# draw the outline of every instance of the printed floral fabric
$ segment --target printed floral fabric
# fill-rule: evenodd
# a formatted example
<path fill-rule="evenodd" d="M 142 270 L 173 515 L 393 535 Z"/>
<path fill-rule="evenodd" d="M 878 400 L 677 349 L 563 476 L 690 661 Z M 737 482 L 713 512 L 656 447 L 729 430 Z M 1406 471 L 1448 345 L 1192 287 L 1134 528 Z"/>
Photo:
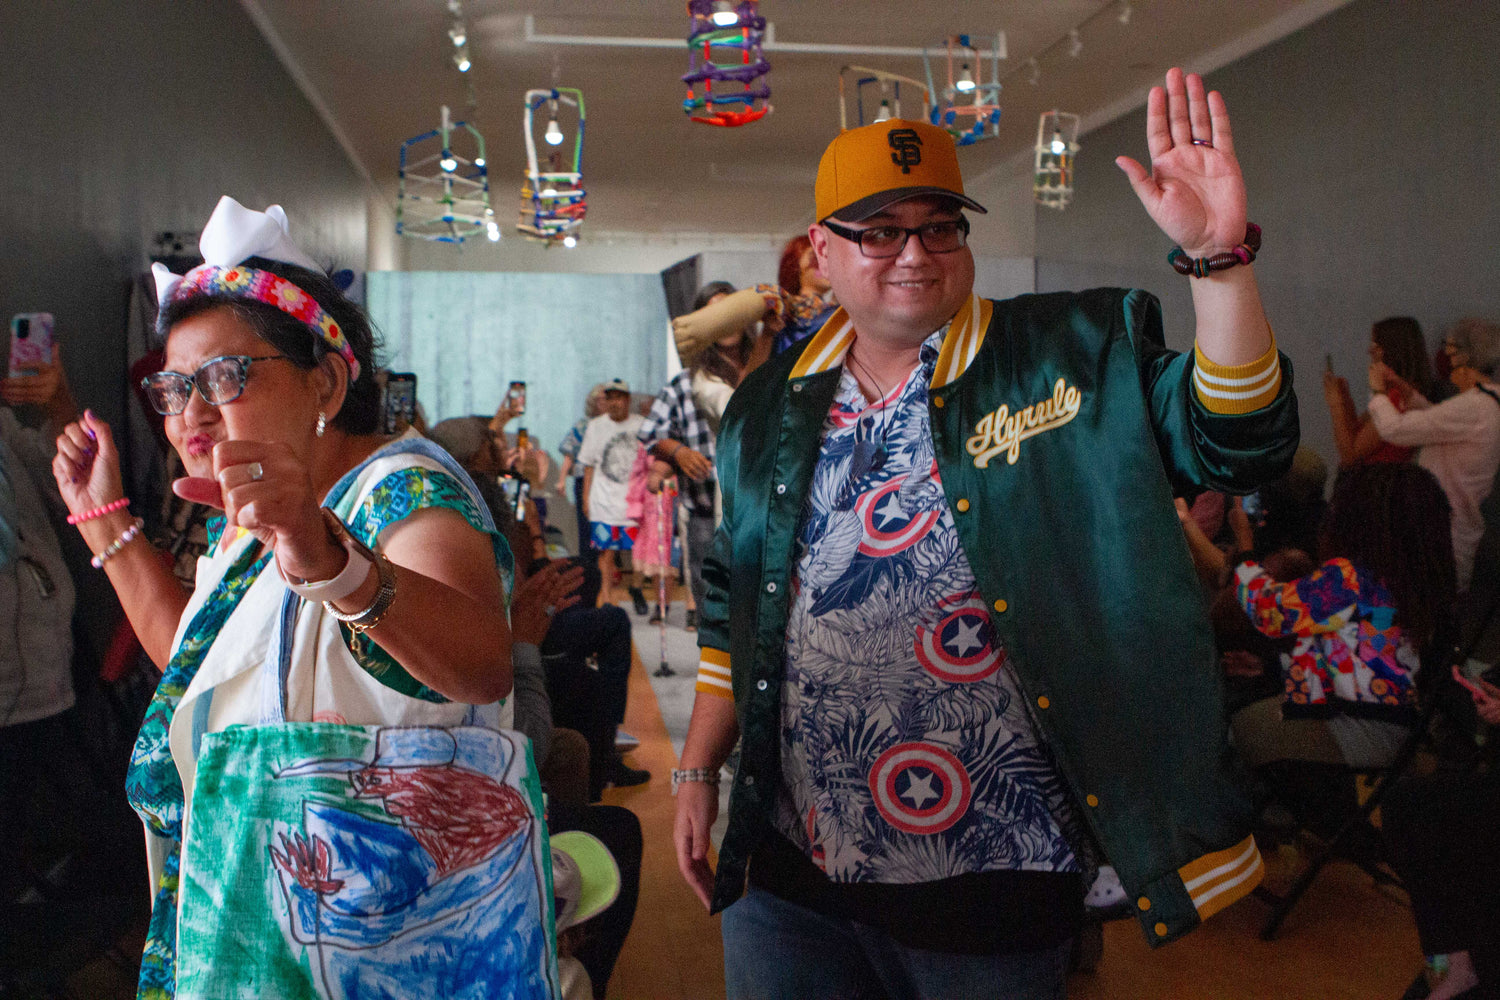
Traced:
<path fill-rule="evenodd" d="M 774 284 L 756 284 L 753 289 L 762 296 L 768 310 L 782 320 L 783 327 L 774 340 L 773 352 L 778 353 L 816 333 L 830 317 L 837 307 L 822 296 L 813 293 L 794 294 Z"/>
<path fill-rule="evenodd" d="M 1347 559 L 1335 558 L 1295 582 L 1278 583 L 1255 561 L 1243 563 L 1236 571 L 1238 599 L 1258 630 L 1271 637 L 1297 637 L 1292 653 L 1282 656 L 1288 715 L 1326 714 L 1356 706 L 1385 706 L 1394 715 L 1407 717 L 1416 707 L 1415 679 L 1420 657 L 1395 619 L 1398 612 L 1386 587 Z"/>
<path fill-rule="evenodd" d="M 252 545 L 234 563 L 194 617 L 162 677 L 148 710 L 133 750 L 126 781 L 127 800 L 154 834 L 168 840 L 166 863 L 155 894 L 138 989 L 139 1000 L 158 1000 L 175 995 L 175 970 L 178 875 L 185 792 L 168 741 L 172 716 L 225 622 L 268 563 L 271 555 Z M 479 531 L 485 530 L 476 505 L 459 483 L 449 475 L 422 467 L 409 467 L 386 476 L 373 488 L 348 521 L 351 533 L 371 547 L 382 529 L 424 508 L 437 507 L 456 510 Z M 410 676 L 398 663 L 364 635 L 343 631 L 358 664 L 387 686 L 411 697 L 440 702 L 447 700 Z M 514 561 L 502 537 L 491 535 L 501 566 L 505 594 L 510 592 Z M 208 528 L 210 550 L 217 545 L 226 525 L 223 516 L 211 518 Z"/>
<path fill-rule="evenodd" d="M 924 343 L 918 369 L 882 399 L 868 405 L 847 367 L 827 420 L 799 539 L 782 693 L 782 780 L 775 827 L 835 881 L 909 884 L 992 870 L 1070 871 L 1079 868 L 1068 837 L 1075 821 L 1063 782 L 1033 725 L 960 543 L 937 471 L 928 414 L 928 386 L 944 331 Z"/>

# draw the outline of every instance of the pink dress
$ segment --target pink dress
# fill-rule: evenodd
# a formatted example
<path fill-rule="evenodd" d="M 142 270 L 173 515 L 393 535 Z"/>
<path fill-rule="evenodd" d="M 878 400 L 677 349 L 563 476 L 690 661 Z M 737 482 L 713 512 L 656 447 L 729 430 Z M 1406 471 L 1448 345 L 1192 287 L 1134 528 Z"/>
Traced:
<path fill-rule="evenodd" d="M 646 482 L 651 466 L 651 458 L 648 449 L 643 448 L 638 451 L 631 473 L 627 493 L 627 516 L 639 526 L 632 552 L 632 558 L 636 570 L 647 575 L 670 574 L 673 569 L 672 537 L 675 524 L 675 479 L 666 479 L 659 493 L 653 494 L 646 489 Z"/>

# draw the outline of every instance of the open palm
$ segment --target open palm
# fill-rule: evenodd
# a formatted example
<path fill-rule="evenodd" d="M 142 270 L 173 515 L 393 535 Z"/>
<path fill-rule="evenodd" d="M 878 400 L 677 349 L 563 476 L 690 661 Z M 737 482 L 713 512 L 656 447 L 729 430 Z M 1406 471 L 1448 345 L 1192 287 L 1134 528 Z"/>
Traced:
<path fill-rule="evenodd" d="M 1153 221 L 1192 257 L 1201 257 L 1231 249 L 1245 239 L 1247 213 L 1244 181 L 1234 150 L 1233 138 L 1224 98 L 1217 92 L 1206 94 L 1201 77 L 1174 68 L 1167 73 L 1165 87 L 1152 87 L 1147 106 L 1147 136 L 1151 162 L 1150 172 L 1130 156 L 1116 158 Z"/>

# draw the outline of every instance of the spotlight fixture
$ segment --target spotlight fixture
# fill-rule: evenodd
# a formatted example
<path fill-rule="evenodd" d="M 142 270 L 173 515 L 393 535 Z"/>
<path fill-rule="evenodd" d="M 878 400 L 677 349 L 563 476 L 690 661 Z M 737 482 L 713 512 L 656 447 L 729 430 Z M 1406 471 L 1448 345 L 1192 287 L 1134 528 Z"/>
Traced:
<path fill-rule="evenodd" d="M 1053 132 L 1050 144 L 1050 151 L 1056 155 L 1061 155 L 1067 152 L 1067 143 L 1062 136 L 1060 129 L 1058 129 Z"/>
<path fill-rule="evenodd" d="M 440 169 L 450 173 L 457 169 L 458 163 L 450 150 L 445 149 L 439 162 Z"/>
<path fill-rule="evenodd" d="M 738 24 L 739 17 L 732 0 L 716 0 L 712 20 L 715 25 L 722 27 L 729 27 Z"/>
<path fill-rule="evenodd" d="M 1073 58 L 1078 58 L 1083 50 L 1083 44 L 1079 28 L 1075 27 L 1070 29 L 1068 36 L 1069 40 L 1068 55 Z"/>
<path fill-rule="evenodd" d="M 890 101 L 886 98 L 882 98 L 878 112 L 873 120 L 876 123 L 887 121 L 893 117 Z"/>
<path fill-rule="evenodd" d="M 464 73 L 468 72 L 472 65 L 468 53 L 467 45 L 465 44 L 456 47 L 453 57 L 453 62 L 459 72 Z"/>
<path fill-rule="evenodd" d="M 545 141 L 550 145 L 555 146 L 560 145 L 564 140 L 564 135 L 559 126 L 555 117 L 549 120 L 544 136 Z"/>
<path fill-rule="evenodd" d="M 572 249 L 577 246 L 578 242 L 577 238 L 573 235 L 569 235 L 564 237 L 562 242 L 564 247 Z"/>
<path fill-rule="evenodd" d="M 967 63 L 963 63 L 959 74 L 953 86 L 957 91 L 965 93 L 973 92 L 976 88 L 976 83 L 974 79 L 970 65 Z"/>
<path fill-rule="evenodd" d="M 466 27 L 462 21 L 455 20 L 449 30 L 448 33 L 453 45 L 458 48 L 466 45 L 467 39 Z"/>
<path fill-rule="evenodd" d="M 1038 60 L 1034 57 L 1027 59 L 1026 66 L 1026 78 L 1028 83 L 1033 86 L 1038 86 L 1041 76 L 1041 69 Z"/>

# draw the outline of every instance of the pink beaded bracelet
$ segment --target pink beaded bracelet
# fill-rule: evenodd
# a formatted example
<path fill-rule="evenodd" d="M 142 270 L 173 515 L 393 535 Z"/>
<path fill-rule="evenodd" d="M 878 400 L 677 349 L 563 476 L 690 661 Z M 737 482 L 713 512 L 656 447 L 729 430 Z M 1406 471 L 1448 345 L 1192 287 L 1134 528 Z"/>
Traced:
<path fill-rule="evenodd" d="M 80 514 L 70 514 L 66 519 L 66 524 L 75 525 L 107 515 L 121 509 L 128 507 L 130 502 L 128 497 L 123 497 Z"/>

